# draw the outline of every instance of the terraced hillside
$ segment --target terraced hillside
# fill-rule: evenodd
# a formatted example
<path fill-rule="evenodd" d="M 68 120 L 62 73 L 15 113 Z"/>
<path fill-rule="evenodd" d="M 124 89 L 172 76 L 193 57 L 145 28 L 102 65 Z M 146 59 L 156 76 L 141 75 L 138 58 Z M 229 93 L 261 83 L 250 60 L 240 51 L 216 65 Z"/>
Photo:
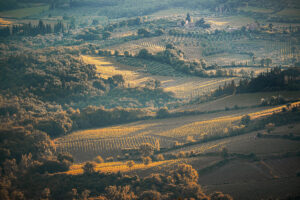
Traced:
<path fill-rule="evenodd" d="M 112 59 L 101 57 L 82 56 L 82 59 L 87 63 L 96 65 L 99 76 L 105 78 L 120 74 L 124 77 L 126 86 L 131 87 L 145 86 L 149 80 L 157 80 L 161 82 L 161 86 L 165 91 L 174 93 L 177 98 L 188 99 L 196 98 L 204 94 L 207 94 L 216 89 L 221 85 L 228 83 L 234 80 L 238 81 L 240 79 L 238 77 L 226 78 L 228 77 L 220 78 L 204 78 L 186 75 L 180 72 L 176 71 L 169 65 L 160 63 L 153 61 L 142 60 L 133 58 L 120 58 Z"/>
<path fill-rule="evenodd" d="M 128 149 L 135 149 L 137 150 L 142 143 L 149 143 L 155 146 L 159 145 L 159 148 L 168 148 L 173 147 L 179 144 L 183 144 L 189 142 L 197 141 L 215 137 L 225 137 L 232 130 L 237 130 L 244 127 L 240 123 L 241 118 L 247 113 L 252 119 L 257 119 L 280 111 L 287 106 L 279 106 L 271 108 L 260 107 L 248 109 L 235 110 L 231 111 L 182 117 L 156 120 L 147 120 L 124 125 L 99 129 L 80 131 L 73 133 L 55 140 L 57 151 L 62 152 L 68 152 L 72 154 L 77 162 L 81 162 L 90 160 L 99 155 L 105 158 L 112 156 L 114 157 L 123 155 Z M 217 142 L 213 148 L 218 148 L 224 144 Z M 292 104 L 292 106 L 300 105 L 300 101 Z"/>

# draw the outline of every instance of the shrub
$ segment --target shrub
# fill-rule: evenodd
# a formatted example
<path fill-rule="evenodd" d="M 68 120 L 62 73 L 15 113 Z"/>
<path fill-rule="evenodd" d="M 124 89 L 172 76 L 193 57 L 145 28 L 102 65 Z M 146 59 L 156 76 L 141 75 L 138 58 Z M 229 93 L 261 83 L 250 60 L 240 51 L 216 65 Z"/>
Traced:
<path fill-rule="evenodd" d="M 135 164 L 135 162 L 131 160 L 132 161 L 129 161 L 125 164 L 130 168 L 132 168 Z"/>
<path fill-rule="evenodd" d="M 229 156 L 228 149 L 225 147 L 223 147 L 221 151 L 221 154 L 223 158 L 227 158 Z"/>
<path fill-rule="evenodd" d="M 62 161 L 66 160 L 72 163 L 74 162 L 74 158 L 73 157 L 70 153 L 65 152 L 63 153 L 59 153 L 57 157 L 57 158 L 60 162 L 64 162 Z"/>
<path fill-rule="evenodd" d="M 158 118 L 164 118 L 168 116 L 169 114 L 168 108 L 166 107 L 162 108 L 161 108 L 157 111 L 156 116 Z"/>
<path fill-rule="evenodd" d="M 82 168 L 85 175 L 86 173 L 87 175 L 95 173 L 95 168 L 94 170 L 95 166 L 95 163 L 91 162 L 86 162 Z"/>
<path fill-rule="evenodd" d="M 68 171 L 71 164 L 70 162 L 65 160 L 62 162 L 60 162 L 56 160 L 45 160 L 42 165 L 37 166 L 35 171 L 36 171 L 42 174 L 47 172 L 48 173 L 52 173 L 63 172 Z"/>
<path fill-rule="evenodd" d="M 149 156 L 147 157 L 143 157 L 143 162 L 145 165 L 149 165 L 152 161 L 152 160 Z"/>
<path fill-rule="evenodd" d="M 251 119 L 249 115 L 246 115 L 242 117 L 241 120 L 240 124 L 245 125 L 246 126 L 250 123 Z"/>
<path fill-rule="evenodd" d="M 142 143 L 139 148 L 139 151 L 142 156 L 145 157 L 152 155 L 154 153 L 154 149 L 155 149 L 153 145 L 149 143 Z"/>

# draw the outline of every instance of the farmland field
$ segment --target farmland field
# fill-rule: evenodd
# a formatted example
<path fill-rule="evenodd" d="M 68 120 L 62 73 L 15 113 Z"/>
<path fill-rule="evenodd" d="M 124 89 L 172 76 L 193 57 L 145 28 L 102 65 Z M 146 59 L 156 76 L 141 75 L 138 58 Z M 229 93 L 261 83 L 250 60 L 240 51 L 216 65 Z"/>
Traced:
<path fill-rule="evenodd" d="M 154 145 L 158 142 L 161 148 L 170 148 L 177 142 L 181 143 L 191 140 L 200 140 L 206 137 L 225 136 L 232 127 L 236 129 L 242 128 L 239 125 L 240 120 L 245 113 L 249 113 L 249 110 L 243 110 L 239 111 L 234 111 L 200 115 L 198 116 L 190 116 L 171 119 L 151 120 L 136 122 L 131 124 L 118 126 L 107 128 L 82 131 L 76 132 L 60 138 L 55 141 L 58 151 L 72 153 L 77 162 L 81 162 L 99 155 L 105 157 L 122 155 L 122 150 L 129 149 L 138 149 L 139 145 L 143 143 L 150 143 Z M 275 112 L 280 112 L 283 106 L 279 106 L 271 109 L 261 108 L 251 109 L 249 116 L 254 119 L 269 115 Z M 206 147 L 200 151 L 205 151 L 209 149 L 218 149 L 227 143 L 218 142 L 211 147 Z M 255 148 L 255 145 L 250 143 L 249 146 Z M 242 146 L 248 144 L 238 143 Z M 298 143 L 296 143 L 295 148 L 297 148 Z M 247 136 L 238 136 L 242 138 Z M 294 104 L 296 105 L 300 103 L 299 102 Z M 239 140 L 237 136 L 236 138 L 235 139 Z"/>
<path fill-rule="evenodd" d="M 250 12 L 263 13 L 270 13 L 274 10 L 270 9 L 256 7 L 248 6 L 247 7 L 243 7 L 239 9 L 242 10 L 246 12 Z"/>
<path fill-rule="evenodd" d="M 152 79 L 159 80 L 163 89 L 168 92 L 173 92 L 177 98 L 188 99 L 196 98 L 201 95 L 209 93 L 213 90 L 218 88 L 219 85 L 222 85 L 233 80 L 239 80 L 239 78 L 204 78 L 186 75 L 180 72 L 175 71 L 170 65 L 158 63 L 158 62 L 128 58 L 124 58 L 108 59 L 101 57 L 82 56 L 84 62 L 91 64 L 95 64 L 97 67 L 97 71 L 101 77 L 106 78 L 114 75 L 121 74 L 124 78 L 126 82 L 125 85 L 131 87 L 135 87 L 144 85 L 147 81 Z"/>
<path fill-rule="evenodd" d="M 262 98 L 267 99 L 272 97 L 273 96 L 283 96 L 283 97 L 288 99 L 289 100 L 296 100 L 300 98 L 300 96 L 298 92 L 288 91 L 277 91 L 279 92 L 274 92 L 254 93 L 240 94 L 228 96 L 217 100 L 206 103 L 201 104 L 189 105 L 183 106 L 174 110 L 175 111 L 196 111 L 194 110 L 203 111 L 225 110 L 227 108 L 233 108 L 236 106 L 241 107 L 245 107 L 258 106 L 261 104 L 261 100 Z"/>
<path fill-rule="evenodd" d="M 38 5 L 34 7 L 33 7 L 17 9 L 16 10 L 4 11 L 0 12 L 0 17 L 13 18 L 21 18 L 34 15 L 39 14 L 43 12 L 48 10 L 49 8 L 49 6 L 47 5 Z"/>

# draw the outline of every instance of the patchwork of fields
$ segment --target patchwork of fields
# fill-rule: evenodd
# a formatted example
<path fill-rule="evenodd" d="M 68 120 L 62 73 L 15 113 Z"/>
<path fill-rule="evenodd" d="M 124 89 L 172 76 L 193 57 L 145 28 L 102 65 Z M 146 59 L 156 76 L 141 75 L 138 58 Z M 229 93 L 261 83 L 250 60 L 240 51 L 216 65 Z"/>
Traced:
<path fill-rule="evenodd" d="M 107 78 L 116 75 L 120 74 L 124 77 L 125 81 L 125 85 L 129 87 L 134 87 L 145 86 L 146 82 L 153 79 L 161 81 L 161 86 L 165 91 L 174 93 L 176 98 L 189 99 L 196 98 L 204 94 L 208 94 L 215 89 L 219 88 L 219 85 L 224 85 L 226 81 L 228 83 L 234 80 L 239 80 L 239 77 L 227 78 L 204 78 L 186 75 L 182 73 L 175 71 L 170 65 L 162 64 L 155 62 L 136 59 L 125 59 L 119 58 L 116 60 L 124 64 L 117 63 L 114 59 L 107 59 L 102 57 L 98 57 L 82 56 L 83 60 L 87 63 L 96 65 L 100 77 Z"/>
<path fill-rule="evenodd" d="M 98 155 L 105 157 L 116 156 L 122 155 L 123 151 L 127 149 L 138 149 L 141 143 L 150 143 L 155 146 L 158 142 L 161 148 L 169 148 L 179 143 L 191 142 L 195 139 L 200 140 L 208 137 L 221 136 L 226 136 L 229 132 L 230 129 L 237 129 L 242 128 L 239 122 L 244 114 L 248 114 L 253 119 L 259 118 L 265 116 L 270 115 L 277 112 L 281 112 L 282 108 L 287 106 L 279 106 L 272 108 L 267 108 L 261 107 L 243 110 L 238 110 L 226 112 L 198 115 L 200 116 L 189 116 L 176 118 L 156 120 L 150 120 L 112 127 L 91 130 L 79 131 L 57 139 L 55 141 L 58 151 L 71 153 L 77 162 L 81 162 L 92 159 Z M 217 143 L 208 149 L 220 148 L 220 146 L 224 146 L 226 143 Z M 295 103 L 291 106 L 300 105 L 300 101 Z M 256 147 L 252 145 L 254 149 Z"/>
<path fill-rule="evenodd" d="M 226 1 L 222 2 L 206 0 L 185 2 L 181 1 L 132 0 L 114 1 L 85 0 L 81 1 L 69 1 L 75 4 L 49 4 L 20 4 L 18 9 L 0 12 L 0 28 L 11 27 L 10 31 L 3 29 L 1 36 L 0 52 L 3 57 L 0 61 L 6 64 L 1 71 L 8 72 L 12 78 L 18 70 L 26 74 L 16 74 L 22 84 L 30 86 L 25 89 L 14 83 L 1 94 L 0 119 L 3 126 L 22 127 L 32 133 L 27 141 L 36 140 L 32 149 L 38 149 L 44 135 L 39 138 L 40 131 L 44 131 L 55 139 L 44 138 L 44 151 L 48 142 L 55 145 L 55 153 L 43 152 L 45 156 L 40 159 L 40 152 L 32 152 L 32 165 L 42 179 L 56 176 L 89 179 L 91 174 L 84 174 L 83 166 L 88 162 L 95 164 L 94 171 L 106 173 L 120 173 L 133 176 L 138 175 L 141 179 L 128 184 L 135 193 L 142 192 L 133 185 L 145 177 L 158 173 L 166 174 L 178 168 L 178 164 L 189 164 L 197 171 L 203 192 L 209 194 L 218 191 L 231 194 L 235 199 L 284 199 L 288 195 L 299 197 L 300 173 L 300 130 L 299 117 L 300 101 L 299 78 L 295 69 L 300 64 L 300 3 L 291 1 L 280 4 L 266 0 L 268 5 L 260 7 L 249 1 Z M 16 146 L 21 141 L 13 140 L 10 145 L 8 140 L 1 138 L 1 150 L 10 161 L 2 159 L 4 167 L 0 174 L 10 172 L 5 168 L 22 167 L 26 159 L 31 160 L 26 144 L 14 159 Z M 264 72 L 269 72 L 273 85 L 267 85 L 256 91 L 273 91 L 277 92 L 235 93 L 255 90 L 251 84 L 244 83 L 240 80 L 254 78 Z M 27 196 L 26 185 L 19 189 L 13 185 L 31 173 L 31 168 L 18 178 L 20 170 L 7 175 L 13 187 L 3 188 L 9 192 L 21 191 Z M 127 114 L 127 108 L 145 112 L 143 120 L 111 126 L 106 125 L 142 118 L 134 113 Z M 95 194 L 93 190 L 105 191 L 105 187 L 100 189 L 96 183 L 91 187 L 78 187 L 76 199 L 84 196 L 84 189 L 91 189 L 91 195 Z M 226 86 L 222 92 L 222 86 L 233 81 L 241 87 L 230 87 L 230 95 L 226 96 Z M 47 164 L 54 168 L 70 166 L 69 170 L 48 173 Z M 141 145 L 147 143 L 153 146 L 148 155 L 141 153 Z M 125 82 L 118 80 L 121 84 L 112 83 L 115 75 L 122 75 Z M 58 153 L 70 153 L 74 159 L 74 163 L 68 162 L 72 158 Z M 135 56 L 145 48 L 155 59 L 145 53 Z M 80 79 L 94 73 L 87 83 Z M 211 93 L 220 87 L 220 97 Z M 76 128 L 98 127 L 101 123 L 101 128 L 81 130 Z M 281 116 L 288 116 L 282 121 L 287 123 L 281 126 Z M 96 72 L 88 66 L 83 64 L 95 65 Z M 48 188 L 43 188 L 48 200 Z M 52 97 L 44 91 L 56 93 Z M 102 156 L 104 163 L 100 159 L 96 160 L 96 156 Z M 51 194 L 60 193 L 51 188 Z M 13 62 L 16 57 L 23 63 Z M 131 166 L 127 163 L 132 161 L 136 162 Z M 287 104 L 281 102 L 281 95 Z M 278 91 L 287 88 L 291 91 Z M 146 189 L 156 190 L 155 186 Z M 103 107 L 111 109 L 104 112 Z M 4 82 L 9 79 L 1 77 Z M 266 73 L 263 77 L 269 78 Z"/>

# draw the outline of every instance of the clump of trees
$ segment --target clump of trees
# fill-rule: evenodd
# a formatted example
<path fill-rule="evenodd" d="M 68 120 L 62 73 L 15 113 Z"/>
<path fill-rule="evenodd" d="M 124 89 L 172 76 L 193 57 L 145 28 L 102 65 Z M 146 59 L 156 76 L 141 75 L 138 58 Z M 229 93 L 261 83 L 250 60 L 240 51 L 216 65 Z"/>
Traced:
<path fill-rule="evenodd" d="M 13 25 L 11 29 L 8 27 L 7 27 L 0 29 L 0 37 L 6 37 L 12 35 L 17 36 L 15 35 L 22 36 L 32 36 L 49 34 L 54 33 L 64 33 L 66 29 L 64 24 L 61 22 L 56 23 L 53 28 L 50 24 L 45 24 L 41 19 L 37 25 L 32 25 L 31 23 L 20 25 Z"/>
<path fill-rule="evenodd" d="M 225 83 L 225 86 L 219 86 L 219 88 L 212 93 L 212 96 L 218 97 L 218 96 L 235 94 L 236 93 L 241 93 L 256 92 L 269 91 L 292 90 L 299 90 L 300 86 L 300 82 L 299 78 L 300 69 L 295 67 L 296 68 L 290 68 L 282 71 L 280 67 L 275 67 L 268 72 L 262 73 L 256 77 L 251 79 L 241 79 L 237 85 L 234 81 L 229 84 Z M 282 97 L 272 97 L 268 100 L 264 98 L 261 103 L 263 105 L 276 105 L 284 103 L 286 101 Z"/>
<path fill-rule="evenodd" d="M 204 19 L 204 18 L 199 19 L 201 20 L 196 21 L 195 26 L 198 27 L 205 29 L 209 29 L 211 27 L 210 24 L 207 24 Z"/>
<path fill-rule="evenodd" d="M 157 53 L 153 55 L 146 49 L 141 49 L 137 55 L 135 56 L 138 58 L 150 60 L 153 60 L 173 66 L 176 70 L 181 71 L 185 73 L 190 74 L 201 76 L 209 76 L 205 73 L 204 69 L 207 65 L 203 62 L 197 61 L 198 60 L 193 61 L 189 61 L 184 59 L 184 53 L 180 50 L 176 49 L 172 44 L 167 44 L 166 46 L 166 50 Z"/>
<path fill-rule="evenodd" d="M 0 88 L 3 92 L 0 96 L 0 120 L 5 124 L 10 124 L 13 126 L 31 126 L 31 128 L 45 132 L 53 137 L 65 134 L 73 130 L 95 127 L 117 123 L 127 122 L 143 118 L 150 114 L 142 109 L 130 109 L 120 107 L 115 109 L 107 109 L 101 106 L 114 107 L 120 105 L 128 105 L 128 101 L 134 103 L 130 106 L 140 107 L 148 102 L 165 102 L 174 99 L 169 93 L 165 93 L 159 86 L 159 82 L 154 81 L 153 87 L 135 88 L 127 88 L 123 75 L 116 75 L 106 78 L 100 78 L 94 65 L 85 64 L 80 58 L 76 50 L 50 49 L 40 51 L 31 51 L 10 56 L 0 59 Z M 119 101 L 119 94 L 121 94 L 128 98 L 126 102 Z M 42 54 L 47 54 L 47 57 L 43 57 Z"/>
<path fill-rule="evenodd" d="M 143 178 L 138 177 L 137 175 L 133 176 L 123 175 L 120 173 L 103 173 L 94 171 L 94 163 L 87 162 L 83 168 L 85 173 L 77 175 L 58 174 L 54 175 L 45 175 L 36 174 L 34 179 L 26 178 L 27 177 L 32 176 L 32 172 L 28 174 L 23 178 L 15 181 L 18 183 L 23 180 L 22 184 L 16 184 L 14 189 L 5 190 L 8 196 L 12 195 L 12 191 L 19 191 L 23 194 L 25 198 L 36 199 L 42 197 L 39 195 L 47 196 L 56 199 L 89 199 L 87 198 L 126 200 L 141 199 L 153 199 L 157 198 L 162 199 L 210 199 L 210 196 L 204 193 L 198 181 L 199 177 L 197 171 L 187 164 L 180 164 L 173 170 L 171 170 L 162 174 L 152 174 Z M 231 196 L 221 193 L 211 195 L 217 196 Z M 32 186 L 27 188 L 24 184 Z"/>
<path fill-rule="evenodd" d="M 271 106 L 278 105 L 286 103 L 286 100 L 280 95 L 278 96 L 273 96 L 269 98 L 262 98 L 261 101 L 261 105 L 264 106 L 269 106 L 269 105 Z"/>

